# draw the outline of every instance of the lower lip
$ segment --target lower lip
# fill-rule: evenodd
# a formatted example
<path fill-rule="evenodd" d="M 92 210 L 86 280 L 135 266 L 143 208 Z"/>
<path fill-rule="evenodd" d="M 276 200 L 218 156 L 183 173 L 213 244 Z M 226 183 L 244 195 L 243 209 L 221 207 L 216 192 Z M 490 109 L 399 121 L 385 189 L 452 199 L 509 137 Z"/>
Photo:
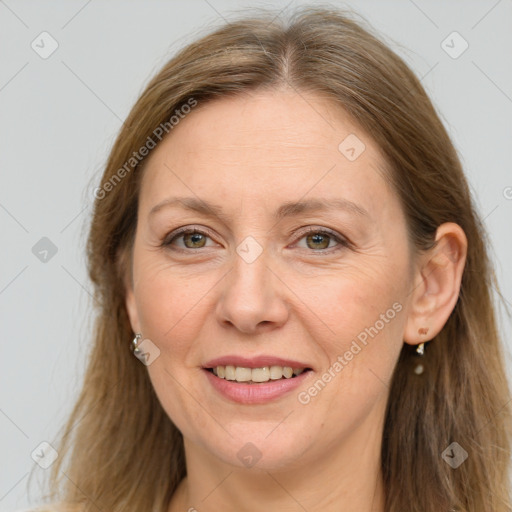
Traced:
<path fill-rule="evenodd" d="M 248 384 L 231 381 L 216 376 L 210 371 L 203 369 L 211 385 L 223 396 L 233 401 L 244 404 L 257 404 L 266 403 L 279 398 L 292 391 L 302 384 L 312 371 L 305 371 L 296 377 L 287 379 L 281 379 L 258 384 Z"/>

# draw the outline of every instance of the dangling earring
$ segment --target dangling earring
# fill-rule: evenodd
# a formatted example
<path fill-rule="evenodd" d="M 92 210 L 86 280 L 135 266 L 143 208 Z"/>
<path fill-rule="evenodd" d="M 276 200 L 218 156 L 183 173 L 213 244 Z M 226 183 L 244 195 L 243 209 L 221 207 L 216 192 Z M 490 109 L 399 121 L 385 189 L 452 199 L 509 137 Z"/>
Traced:
<path fill-rule="evenodd" d="M 142 333 L 136 333 L 134 338 L 132 341 L 131 347 L 134 355 L 137 357 L 141 354 L 141 350 L 138 346 L 139 343 L 142 337 Z"/>
<path fill-rule="evenodd" d="M 423 364 L 419 363 L 415 367 L 414 371 L 417 375 L 421 375 L 424 371 L 424 367 Z M 421 358 L 424 354 L 424 343 L 422 343 L 417 347 L 416 351 L 417 353 Z"/>
<path fill-rule="evenodd" d="M 423 342 L 418 345 L 416 349 L 416 354 L 417 352 L 418 356 L 423 357 L 425 352 L 425 342 Z M 422 363 L 418 363 L 415 368 L 414 371 L 417 375 L 421 375 L 424 371 L 424 367 Z M 423 327 L 418 330 L 418 333 L 422 335 L 426 335 L 427 334 L 429 329 Z"/>

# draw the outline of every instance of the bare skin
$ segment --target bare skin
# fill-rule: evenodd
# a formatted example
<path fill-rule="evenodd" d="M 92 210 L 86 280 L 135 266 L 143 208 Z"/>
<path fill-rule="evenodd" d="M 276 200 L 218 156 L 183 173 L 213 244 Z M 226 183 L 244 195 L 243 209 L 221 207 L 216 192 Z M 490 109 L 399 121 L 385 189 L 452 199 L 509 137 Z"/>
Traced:
<path fill-rule="evenodd" d="M 456 303 L 466 255 L 467 240 L 460 226 L 448 222 L 437 229 L 438 246 L 425 254 L 416 254 L 408 242 L 405 218 L 399 200 L 381 175 L 385 162 L 376 144 L 339 109 L 320 97 L 281 89 L 222 99 L 196 107 L 151 154 L 142 183 L 133 258 L 133 280 L 128 278 L 127 306 L 132 328 L 158 347 L 161 355 L 146 368 L 161 404 L 184 436 L 188 475 L 173 496 L 168 512 L 248 510 L 384 512 L 384 491 L 379 463 L 383 424 L 390 380 L 404 342 L 414 345 L 430 340 L 441 330 Z M 265 354 L 302 361 L 312 368 L 300 388 L 269 403 L 253 405 L 236 403 L 219 394 L 210 384 L 202 367 L 209 359 L 230 354 L 249 357 Z M 284 202 L 314 199 L 346 199 L 357 206 L 299 213 L 276 220 L 273 214 Z M 174 206 L 162 206 L 152 213 L 153 207 L 175 196 L 199 198 L 219 206 L 223 220 Z M 348 135 L 355 134 L 366 147 L 353 162 L 337 148 Z M 248 236 L 255 240 L 263 252 L 249 264 L 236 250 Z M 341 358 L 343 368 L 316 394 L 307 391 Z M 237 455 L 250 442 L 261 456 L 255 465 L 247 467 Z M 373 334 L 354 356 L 345 356 L 358 336 L 373 325 Z M 184 226 L 203 231 L 203 235 L 171 237 L 176 229 Z M 318 228 L 314 233 L 304 233 L 306 227 Z"/>

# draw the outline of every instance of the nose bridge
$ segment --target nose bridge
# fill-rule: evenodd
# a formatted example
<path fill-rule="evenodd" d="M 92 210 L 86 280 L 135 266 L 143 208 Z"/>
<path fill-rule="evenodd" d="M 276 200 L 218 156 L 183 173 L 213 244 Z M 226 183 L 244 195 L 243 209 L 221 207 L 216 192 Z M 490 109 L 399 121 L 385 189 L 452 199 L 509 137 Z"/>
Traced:
<path fill-rule="evenodd" d="M 249 333 L 271 324 L 275 327 L 285 322 L 288 314 L 288 309 L 283 296 L 282 284 L 271 269 L 272 264 L 269 251 L 264 249 L 262 245 L 251 237 L 247 237 L 239 244 L 234 255 L 233 267 L 224 280 L 224 288 L 218 303 L 217 313 L 220 322 L 228 322 L 240 330 Z"/>

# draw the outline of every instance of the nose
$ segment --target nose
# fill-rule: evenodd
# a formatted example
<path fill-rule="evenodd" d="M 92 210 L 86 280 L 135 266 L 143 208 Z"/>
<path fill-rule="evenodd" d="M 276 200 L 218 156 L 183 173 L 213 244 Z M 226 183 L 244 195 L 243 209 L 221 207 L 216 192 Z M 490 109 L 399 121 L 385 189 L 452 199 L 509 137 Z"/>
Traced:
<path fill-rule="evenodd" d="M 235 255 L 234 267 L 225 277 L 223 281 L 223 289 L 216 308 L 217 317 L 224 326 L 231 325 L 243 333 L 252 334 L 269 331 L 284 325 L 289 315 L 289 307 L 285 297 L 288 289 L 281 278 L 269 266 L 265 251 L 254 261 L 249 263 L 239 256 Z"/>

